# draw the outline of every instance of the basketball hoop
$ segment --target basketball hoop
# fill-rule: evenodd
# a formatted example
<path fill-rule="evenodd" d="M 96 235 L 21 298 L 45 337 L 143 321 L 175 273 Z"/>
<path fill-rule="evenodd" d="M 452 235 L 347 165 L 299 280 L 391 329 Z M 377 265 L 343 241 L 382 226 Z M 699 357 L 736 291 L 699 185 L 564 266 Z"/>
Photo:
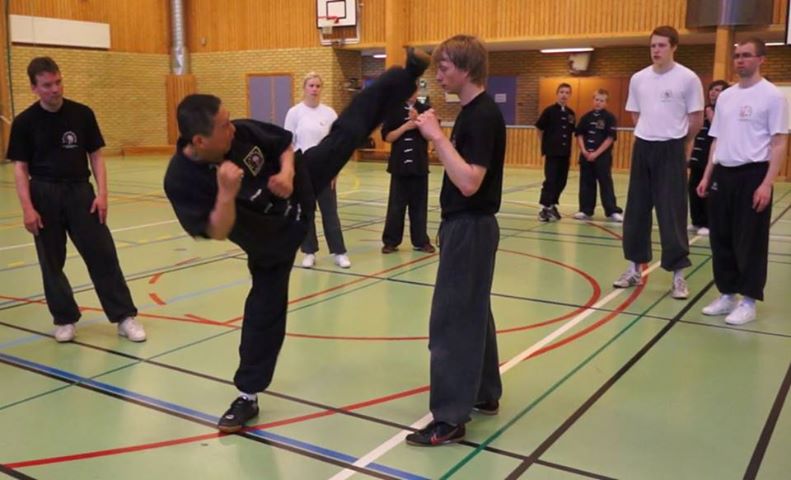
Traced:
<path fill-rule="evenodd" d="M 333 28 L 339 21 L 339 17 L 335 16 L 319 16 L 318 19 L 318 25 L 321 31 L 322 36 L 327 36 L 332 35 Z"/>

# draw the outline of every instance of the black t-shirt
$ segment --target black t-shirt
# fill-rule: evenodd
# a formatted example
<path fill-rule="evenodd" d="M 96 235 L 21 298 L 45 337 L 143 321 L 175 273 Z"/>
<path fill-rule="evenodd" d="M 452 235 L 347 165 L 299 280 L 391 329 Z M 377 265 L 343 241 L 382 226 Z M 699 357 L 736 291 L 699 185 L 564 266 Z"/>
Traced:
<path fill-rule="evenodd" d="M 556 103 L 544 109 L 535 125 L 538 129 L 542 130 L 541 149 L 542 155 L 551 156 L 569 156 L 571 151 L 573 134 L 576 124 L 575 113 L 570 107 L 562 107 Z"/>
<path fill-rule="evenodd" d="M 575 132 L 577 136 L 582 136 L 585 146 L 586 151 L 592 152 L 598 149 L 604 143 L 607 138 L 617 139 L 616 122 L 614 115 L 605 109 L 600 110 L 593 110 L 585 114 L 580 120 Z M 612 149 L 612 144 L 603 154 L 609 153 Z"/>
<path fill-rule="evenodd" d="M 704 114 L 704 121 L 702 126 L 695 138 L 692 153 L 690 159 L 691 162 L 700 162 L 699 165 L 705 166 L 709 158 L 710 149 L 713 139 L 708 133 L 711 126 L 711 123 L 708 118 Z M 714 105 L 710 106 L 714 111 Z"/>
<path fill-rule="evenodd" d="M 428 143 L 420 133 L 418 129 L 412 129 L 401 135 L 391 146 L 391 152 L 389 157 L 387 171 L 392 174 L 402 176 L 421 176 L 429 174 L 428 163 Z M 383 140 L 391 132 L 399 127 L 409 120 L 409 106 L 404 103 L 386 115 L 381 131 Z M 416 102 L 413 106 L 419 115 L 430 108 L 421 102 Z"/>
<path fill-rule="evenodd" d="M 245 171 L 241 187 L 236 199 L 236 221 L 229 235 L 229 239 L 244 249 L 251 261 L 259 264 L 294 254 L 306 231 L 306 220 L 315 203 L 299 158 L 295 158 L 295 169 L 294 192 L 289 200 L 275 197 L 267 188 L 268 178 L 280 171 L 280 156 L 291 144 L 293 134 L 277 126 L 253 120 L 233 120 L 236 131 L 229 152 L 224 156 Z M 218 191 L 216 172 L 219 164 L 203 163 L 190 159 L 181 152 L 186 144 L 183 139 L 179 139 L 176 153 L 170 161 L 164 180 L 164 188 L 180 223 L 188 234 L 198 237 L 206 237 L 210 214 L 214 207 Z"/>
<path fill-rule="evenodd" d="M 37 102 L 18 115 L 12 124 L 7 153 L 7 159 L 28 163 L 29 172 L 32 177 L 56 181 L 86 181 L 90 175 L 87 155 L 101 149 L 105 144 L 93 111 L 87 106 L 64 98 L 62 107 L 56 112 L 48 112 Z"/>
<path fill-rule="evenodd" d="M 463 107 L 455 122 L 451 136 L 451 141 L 458 152 L 467 163 L 481 166 L 487 169 L 480 187 L 476 193 L 466 198 L 445 173 L 440 198 L 443 219 L 460 213 L 493 214 L 500 210 L 506 140 L 506 132 L 504 119 L 500 110 L 488 93 L 483 92 Z"/>

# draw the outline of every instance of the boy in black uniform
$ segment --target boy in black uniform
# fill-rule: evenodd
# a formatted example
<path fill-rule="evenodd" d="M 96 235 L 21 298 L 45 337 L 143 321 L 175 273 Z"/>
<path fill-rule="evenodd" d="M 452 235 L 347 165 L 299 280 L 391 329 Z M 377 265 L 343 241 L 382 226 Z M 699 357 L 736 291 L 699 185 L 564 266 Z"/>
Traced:
<path fill-rule="evenodd" d="M 404 218 L 408 206 L 409 210 L 411 242 L 415 250 L 433 254 L 435 250 L 427 234 L 428 160 L 428 144 L 417 128 L 415 122 L 416 116 L 430 108 L 417 100 L 417 91 L 403 104 L 398 106 L 388 114 L 382 126 L 382 138 L 392 144 L 387 170 L 391 175 L 387 214 L 382 238 L 383 244 L 382 253 L 388 254 L 396 251 L 403 238 Z"/>
<path fill-rule="evenodd" d="M 421 133 L 432 142 L 445 169 L 441 193 L 440 258 L 431 309 L 429 346 L 431 357 L 430 373 L 431 377 L 430 407 L 434 420 L 424 428 L 405 437 L 408 444 L 422 446 L 433 446 L 459 442 L 465 437 L 465 423 L 469 421 L 471 411 L 494 416 L 498 411 L 502 388 L 500 377 L 495 327 L 490 300 L 500 230 L 495 215 L 501 203 L 506 136 L 505 122 L 499 108 L 485 90 L 487 71 L 487 52 L 481 42 L 473 36 L 459 35 L 442 42 L 432 55 L 437 67 L 437 80 L 445 91 L 459 95 L 462 109 L 455 122 L 450 140 L 446 137 L 433 110 L 421 114 L 416 121 Z"/>
<path fill-rule="evenodd" d="M 285 332 L 289 277 L 297 250 L 304 238 L 315 207 L 315 193 L 325 188 L 347 162 L 353 152 L 381 121 L 387 111 L 406 99 L 416 88 L 415 81 L 429 64 L 428 56 L 421 52 L 409 52 L 406 68 L 392 68 L 355 97 L 334 123 L 329 134 L 318 144 L 295 158 L 291 133 L 277 126 L 251 120 L 230 121 L 228 111 L 222 106 L 219 98 L 209 95 L 189 95 L 177 107 L 180 136 L 177 150 L 168 167 L 164 182 L 165 191 L 183 228 L 193 236 L 222 240 L 228 238 L 247 252 L 252 285 L 245 304 L 241 343 L 239 349 L 240 363 L 233 381 L 241 392 L 218 422 L 218 429 L 224 432 L 235 432 L 258 413 L 257 395 L 270 384 Z"/>
<path fill-rule="evenodd" d="M 601 189 L 601 198 L 606 217 L 617 222 L 623 222 L 622 209 L 617 206 L 611 173 L 612 165 L 612 145 L 616 139 L 616 120 L 613 114 L 605 109 L 608 97 L 608 91 L 599 88 L 594 95 L 594 109 L 583 116 L 580 121 L 575 132 L 580 149 L 580 173 L 579 210 L 573 217 L 579 220 L 588 220 L 592 218 L 596 203 L 597 181 Z"/>
<path fill-rule="evenodd" d="M 145 330 L 135 319 L 137 312 L 119 264 L 111 233 L 106 225 L 107 205 L 106 171 L 100 150 L 105 144 L 93 112 L 89 107 L 64 98 L 61 74 L 57 65 L 50 57 L 37 57 L 29 63 L 27 71 L 33 91 L 40 99 L 17 116 L 12 125 L 7 157 L 15 163 L 16 188 L 22 209 L 25 228 L 33 234 L 43 279 L 46 301 L 56 326 L 54 337 L 59 343 L 73 340 L 77 322 L 81 315 L 68 280 L 63 271 L 66 258 L 66 238 L 67 232 L 85 262 L 99 300 L 110 322 L 117 324 L 118 334 L 136 342 L 146 340 Z M 88 158 L 96 180 L 98 197 L 89 181 Z"/>
<path fill-rule="evenodd" d="M 540 202 L 542 209 L 539 213 L 539 221 L 546 222 L 562 219 L 557 207 L 559 203 L 559 198 L 567 183 L 573 135 L 576 121 L 574 111 L 566 105 L 571 95 L 571 86 L 566 83 L 561 83 L 556 90 L 557 102 L 544 110 L 535 125 L 541 134 L 541 152 L 545 159 L 544 172 L 545 176 L 540 195 Z"/>
<path fill-rule="evenodd" d="M 709 104 L 705 107 L 703 125 L 695 137 L 691 155 L 689 159 L 689 174 L 688 187 L 691 224 L 688 229 L 700 235 L 708 235 L 707 199 L 697 195 L 696 190 L 698 185 L 702 179 L 709 157 L 710 149 L 713 138 L 708 135 L 716 106 L 717 99 L 720 93 L 730 85 L 725 80 L 716 80 L 708 86 L 708 96 Z"/>

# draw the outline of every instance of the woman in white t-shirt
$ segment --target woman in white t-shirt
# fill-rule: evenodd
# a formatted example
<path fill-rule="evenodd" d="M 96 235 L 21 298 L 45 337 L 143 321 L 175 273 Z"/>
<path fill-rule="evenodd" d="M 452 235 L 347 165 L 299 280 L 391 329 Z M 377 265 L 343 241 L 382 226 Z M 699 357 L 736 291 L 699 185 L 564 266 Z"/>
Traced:
<path fill-rule="evenodd" d="M 294 149 L 304 151 L 316 145 L 328 134 L 333 123 L 337 117 L 336 112 L 330 107 L 319 102 L 323 82 L 320 76 L 314 72 L 310 72 L 303 79 L 303 101 L 292 107 L 287 113 L 284 127 L 293 134 Z M 321 213 L 324 232 L 330 252 L 334 257 L 335 264 L 343 268 L 349 268 L 351 263 L 347 255 L 337 210 L 336 183 L 334 178 L 330 185 L 322 191 L 317 193 L 317 201 Z M 316 253 L 319 249 L 314 220 L 311 224 L 306 238 L 301 247 L 304 256 L 301 265 L 305 268 L 313 268 L 316 258 Z"/>

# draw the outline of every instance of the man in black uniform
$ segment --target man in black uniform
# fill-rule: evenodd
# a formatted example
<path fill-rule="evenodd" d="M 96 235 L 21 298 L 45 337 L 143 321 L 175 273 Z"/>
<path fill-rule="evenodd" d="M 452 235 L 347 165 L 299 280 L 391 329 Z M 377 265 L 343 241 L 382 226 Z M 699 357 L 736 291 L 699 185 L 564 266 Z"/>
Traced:
<path fill-rule="evenodd" d="M 594 109 L 583 116 L 580 121 L 575 132 L 580 149 L 580 175 L 579 210 L 573 217 L 579 220 L 588 220 L 592 218 L 596 203 L 597 181 L 601 190 L 601 198 L 606 217 L 616 222 L 623 222 L 622 209 L 617 206 L 612 177 L 612 145 L 617 137 L 615 116 L 606 109 L 608 91 L 599 88 L 594 95 Z"/>
<path fill-rule="evenodd" d="M 541 210 L 539 214 L 539 221 L 544 222 L 560 220 L 561 216 L 557 208 L 560 196 L 567 183 L 573 134 L 576 120 L 574 111 L 566 105 L 573 91 L 568 83 L 561 83 L 556 90 L 557 102 L 544 110 L 535 125 L 541 134 L 541 152 L 545 159 L 544 171 L 545 177 L 542 187 L 540 197 Z"/>
<path fill-rule="evenodd" d="M 505 122 L 499 108 L 485 90 L 487 71 L 487 51 L 477 37 L 458 35 L 444 41 L 432 54 L 437 67 L 437 80 L 445 91 L 459 95 L 462 109 L 455 122 L 450 140 L 446 137 L 433 110 L 422 114 L 415 120 L 423 136 L 433 142 L 445 170 L 441 193 L 440 258 L 431 309 L 429 346 L 431 357 L 430 374 L 431 378 L 430 405 L 433 421 L 424 428 L 405 437 L 408 444 L 422 446 L 433 446 L 459 442 L 465 437 L 465 423 L 469 421 L 471 412 L 493 415 L 498 412 L 502 388 L 500 377 L 495 327 L 490 300 L 499 235 L 499 227 L 495 215 L 501 203 L 506 136 Z"/>
<path fill-rule="evenodd" d="M 415 82 L 429 64 L 429 57 L 423 52 L 409 52 L 406 68 L 391 68 L 355 97 L 334 123 L 329 134 L 316 146 L 294 156 L 291 133 L 277 126 L 251 120 L 231 120 L 219 98 L 209 95 L 190 95 L 181 102 L 177 111 L 180 135 L 177 150 L 168 167 L 164 182 L 165 191 L 183 228 L 191 235 L 219 240 L 230 239 L 247 253 L 252 285 L 245 304 L 241 343 L 239 349 L 240 363 L 233 380 L 240 393 L 219 421 L 218 428 L 224 432 L 236 432 L 258 413 L 257 394 L 269 386 L 285 333 L 289 277 L 297 250 L 305 236 L 315 208 L 315 193 L 325 188 L 347 162 L 353 152 L 382 120 L 386 112 L 405 100 L 416 88 Z"/>
<path fill-rule="evenodd" d="M 386 254 L 395 252 L 402 241 L 404 225 L 404 217 L 408 206 L 409 210 L 411 242 L 415 250 L 434 254 L 435 248 L 431 245 L 427 230 L 428 176 L 428 144 L 417 128 L 415 122 L 416 116 L 430 108 L 417 100 L 417 91 L 403 104 L 398 106 L 388 114 L 383 123 L 381 132 L 384 140 L 392 144 L 387 170 L 391 175 L 387 214 L 382 238 L 383 244 L 382 253 Z"/>
<path fill-rule="evenodd" d="M 73 340 L 77 321 L 81 315 L 68 280 L 63 271 L 66 258 L 66 238 L 67 232 L 83 258 L 103 309 L 110 322 L 117 324 L 118 334 L 138 343 L 147 339 L 144 329 L 135 319 L 137 312 L 119 264 L 111 233 L 105 223 L 107 215 L 107 175 L 100 149 L 105 145 L 93 112 L 89 107 L 64 98 L 61 74 L 58 66 L 50 57 L 37 57 L 29 63 L 27 71 L 33 91 L 40 99 L 17 116 L 12 125 L 7 157 L 15 163 L 16 188 L 22 209 L 25 228 L 33 234 L 42 275 L 47 304 L 56 326 L 54 337 L 59 343 Z M 89 180 L 88 158 L 99 190 L 96 196 Z"/>

